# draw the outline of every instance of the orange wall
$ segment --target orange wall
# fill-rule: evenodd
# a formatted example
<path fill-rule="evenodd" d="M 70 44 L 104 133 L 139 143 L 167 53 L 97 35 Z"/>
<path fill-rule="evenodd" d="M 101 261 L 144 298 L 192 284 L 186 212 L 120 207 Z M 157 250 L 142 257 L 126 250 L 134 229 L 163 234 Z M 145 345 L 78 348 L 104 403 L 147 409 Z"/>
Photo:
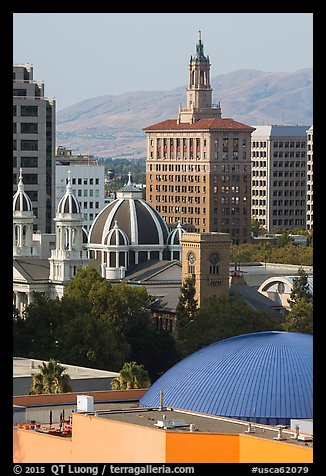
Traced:
<path fill-rule="evenodd" d="M 178 463 L 213 462 L 266 463 L 274 462 L 287 463 L 310 463 L 313 459 L 313 453 L 312 448 L 300 447 L 284 442 L 263 439 L 249 435 L 232 435 L 208 433 L 183 433 L 175 431 L 165 431 L 97 417 L 75 413 L 73 417 L 73 434 L 72 439 L 58 437 L 35 432 L 32 430 L 14 429 L 14 454 L 13 459 L 15 463 L 31 463 L 36 462 L 69 463 L 102 462 L 125 463 Z"/>
<path fill-rule="evenodd" d="M 76 404 L 77 395 L 89 395 L 94 397 L 94 402 L 99 401 L 122 400 L 120 401 L 129 400 L 138 400 L 143 396 L 147 389 L 134 389 L 130 390 L 114 390 L 100 391 L 80 392 L 40 395 L 33 395 L 13 396 L 13 404 L 22 406 L 37 405 L 43 405 L 64 404 L 71 403 Z"/>
<path fill-rule="evenodd" d="M 55 436 L 38 433 L 31 430 L 13 429 L 13 462 L 18 463 L 33 463 L 60 462 L 65 463 L 72 462 L 72 441 L 68 439 Z"/>
<path fill-rule="evenodd" d="M 285 462 L 290 463 L 309 463 L 313 462 L 313 451 L 311 447 L 305 447 L 299 446 L 289 443 L 277 441 L 273 441 L 246 435 L 240 435 L 240 462 L 247 463 L 252 463 L 268 462 L 272 463 L 277 462 L 281 463 Z"/>
<path fill-rule="evenodd" d="M 166 432 L 166 463 L 187 463 L 204 462 L 208 463 L 213 462 L 239 462 L 239 440 L 238 435 L 217 434 L 207 433 L 188 433 Z"/>
<path fill-rule="evenodd" d="M 91 416 L 84 416 L 80 414 L 73 415 L 73 456 L 75 462 L 136 462 L 140 463 L 145 462 L 165 462 L 165 432 L 155 429 Z"/>

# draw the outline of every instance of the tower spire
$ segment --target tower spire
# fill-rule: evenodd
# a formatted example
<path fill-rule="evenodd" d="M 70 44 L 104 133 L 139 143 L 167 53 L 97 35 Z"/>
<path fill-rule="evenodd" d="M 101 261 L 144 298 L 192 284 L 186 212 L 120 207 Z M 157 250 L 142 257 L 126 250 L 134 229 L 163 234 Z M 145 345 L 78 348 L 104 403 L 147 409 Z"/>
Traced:
<path fill-rule="evenodd" d="M 204 54 L 204 46 L 202 42 L 201 34 L 201 30 L 199 30 L 198 33 L 198 41 L 196 45 L 196 52 L 195 61 L 208 61 L 208 59 Z"/>

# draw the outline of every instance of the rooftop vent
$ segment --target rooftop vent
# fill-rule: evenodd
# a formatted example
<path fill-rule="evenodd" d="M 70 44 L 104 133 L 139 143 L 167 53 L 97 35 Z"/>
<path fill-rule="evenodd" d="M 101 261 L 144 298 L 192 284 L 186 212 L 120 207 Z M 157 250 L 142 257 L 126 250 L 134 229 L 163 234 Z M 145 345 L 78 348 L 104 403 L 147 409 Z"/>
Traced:
<path fill-rule="evenodd" d="M 176 420 L 163 418 L 162 420 L 157 420 L 157 423 L 153 425 L 155 426 L 163 429 L 171 429 L 179 427 L 187 427 L 191 426 L 184 421 L 185 420 L 180 419 Z"/>

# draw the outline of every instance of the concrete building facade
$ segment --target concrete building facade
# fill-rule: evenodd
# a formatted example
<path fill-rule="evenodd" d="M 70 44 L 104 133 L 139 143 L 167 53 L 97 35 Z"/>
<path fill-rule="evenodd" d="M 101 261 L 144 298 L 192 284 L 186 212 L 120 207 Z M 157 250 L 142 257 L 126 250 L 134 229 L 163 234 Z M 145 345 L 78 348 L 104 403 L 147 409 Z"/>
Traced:
<path fill-rule="evenodd" d="M 90 156 L 74 155 L 68 154 L 64 156 L 56 154 L 56 186 L 55 201 L 57 209 L 59 201 L 65 192 L 67 181 L 67 169 L 69 169 L 71 178 L 72 190 L 73 194 L 77 198 L 83 218 L 83 225 L 86 231 L 89 231 L 94 220 L 105 205 L 104 179 L 105 175 L 104 165 L 99 164 Z"/>
<path fill-rule="evenodd" d="M 260 221 L 262 225 L 266 227 L 267 231 L 279 231 L 290 229 L 306 227 L 306 211 L 307 203 L 306 199 L 307 181 L 307 126 L 285 126 L 273 125 L 271 126 L 255 126 L 255 130 L 252 134 L 251 152 L 252 172 L 252 194 L 251 217 Z"/>
<path fill-rule="evenodd" d="M 222 118 L 220 104 L 212 104 L 212 89 L 210 83 L 210 66 L 209 57 L 204 55 L 203 44 L 199 35 L 195 56 L 190 58 L 186 108 L 180 106 L 177 119 L 171 119 L 143 128 L 147 136 L 146 187 L 146 200 L 152 204 L 161 215 L 171 230 L 180 221 L 182 226 L 188 231 L 197 233 L 216 232 L 229 233 L 232 241 L 237 244 L 250 242 L 250 203 L 251 197 L 250 180 L 251 176 L 250 161 L 251 134 L 254 128 L 228 118 Z"/>
<path fill-rule="evenodd" d="M 307 208 L 306 229 L 313 229 L 313 124 L 307 131 Z"/>
<path fill-rule="evenodd" d="M 55 145 L 55 100 L 44 96 L 44 82 L 33 80 L 33 66 L 29 64 L 14 64 L 13 69 L 13 191 L 17 192 L 18 172 L 21 167 L 24 171 L 25 189 L 32 202 L 33 212 L 35 216 L 34 231 L 38 230 L 43 233 L 53 233 L 53 219 L 55 212 L 55 163 L 54 159 Z"/>

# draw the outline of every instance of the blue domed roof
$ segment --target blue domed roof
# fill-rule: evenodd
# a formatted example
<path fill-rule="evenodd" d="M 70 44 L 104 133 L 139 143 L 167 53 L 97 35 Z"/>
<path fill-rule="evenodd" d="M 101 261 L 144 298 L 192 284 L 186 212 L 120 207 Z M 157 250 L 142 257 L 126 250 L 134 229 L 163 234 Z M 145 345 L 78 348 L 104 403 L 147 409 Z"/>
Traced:
<path fill-rule="evenodd" d="M 165 406 L 267 424 L 289 424 L 291 418 L 313 418 L 313 336 L 306 334 L 270 331 L 242 335 L 216 342 L 186 357 L 168 370 L 149 388 L 140 401 L 141 406 L 160 406 L 160 390 L 163 390 Z"/>

